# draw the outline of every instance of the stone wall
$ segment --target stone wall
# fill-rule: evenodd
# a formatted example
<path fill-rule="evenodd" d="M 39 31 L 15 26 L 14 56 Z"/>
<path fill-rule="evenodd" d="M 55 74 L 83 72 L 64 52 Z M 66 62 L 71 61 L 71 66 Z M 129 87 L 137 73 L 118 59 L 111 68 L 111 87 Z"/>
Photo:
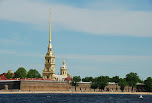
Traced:
<path fill-rule="evenodd" d="M 28 91 L 69 91 L 69 83 L 67 82 L 63 82 L 51 81 L 47 81 L 41 80 L 43 81 L 39 80 L 41 81 L 34 81 L 30 80 L 32 81 L 25 80 L 21 80 L 21 85 L 20 86 L 21 90 Z"/>
<path fill-rule="evenodd" d="M 94 90 L 94 89 L 91 88 L 91 83 L 79 83 L 79 86 L 77 87 L 76 91 L 77 91 L 81 92 L 79 91 L 86 92 L 95 92 L 93 91 L 97 92 L 102 91 L 98 89 L 98 88 Z M 111 92 L 121 92 L 120 87 L 119 85 L 113 84 L 107 84 L 109 85 L 105 87 L 104 90 L 104 91 Z M 124 90 L 124 92 L 131 92 L 131 87 L 127 86 L 126 86 Z M 76 88 L 72 87 L 72 91 L 74 91 L 75 89 Z M 135 87 L 134 90 L 135 91 L 136 91 Z"/>
<path fill-rule="evenodd" d="M 20 89 L 20 81 L 4 81 L 0 82 L 0 90 L 4 90 L 5 89 L 5 85 L 9 86 L 8 87 L 8 90 L 15 89 Z"/>
<path fill-rule="evenodd" d="M 46 81 L 44 80 L 40 81 L 42 80 L 38 81 L 26 80 L 21 80 L 20 83 L 21 81 L 20 85 L 20 89 L 26 91 L 75 91 L 75 87 L 70 85 L 70 83 L 65 81 L 64 82 L 52 81 Z M 79 85 L 80 86 L 76 87 L 76 91 L 79 92 L 95 92 L 93 91 L 95 90 L 89 87 L 91 87 L 91 83 L 79 83 Z M 117 91 L 119 92 L 121 91 L 120 88 L 121 87 L 115 84 L 109 84 L 109 85 L 105 87 L 104 91 L 108 91 L 113 92 Z M 130 91 L 129 92 L 131 91 L 131 87 L 126 86 L 124 91 L 126 92 Z M 98 92 L 101 90 L 97 89 L 95 91 Z M 116 89 L 117 86 L 117 90 Z"/>
<path fill-rule="evenodd" d="M 105 87 L 104 91 L 118 92 L 121 92 L 120 86 L 117 84 L 109 84 L 109 85 Z M 131 92 L 131 90 L 132 88 L 128 86 L 127 85 L 124 89 L 124 92 Z M 135 87 L 134 90 L 135 91 L 136 91 Z"/>

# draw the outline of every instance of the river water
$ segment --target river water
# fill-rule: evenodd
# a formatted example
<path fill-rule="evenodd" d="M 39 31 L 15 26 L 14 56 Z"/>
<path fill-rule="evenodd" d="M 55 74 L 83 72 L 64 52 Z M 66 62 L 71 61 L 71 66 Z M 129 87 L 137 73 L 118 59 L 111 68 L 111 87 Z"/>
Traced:
<path fill-rule="evenodd" d="M 0 94 L 0 103 L 152 103 L 152 95 L 143 95 L 143 99 L 139 98 L 139 95 L 132 95 L 112 94 L 80 94 Z"/>

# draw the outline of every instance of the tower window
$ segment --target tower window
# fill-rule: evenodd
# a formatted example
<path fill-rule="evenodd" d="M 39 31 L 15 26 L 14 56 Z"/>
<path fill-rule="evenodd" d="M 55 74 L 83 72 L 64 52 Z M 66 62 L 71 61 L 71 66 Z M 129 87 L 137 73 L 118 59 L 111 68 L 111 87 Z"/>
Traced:
<path fill-rule="evenodd" d="M 50 47 L 48 50 L 51 51 L 52 51 Z"/>
<path fill-rule="evenodd" d="M 48 58 L 48 62 L 49 64 L 49 60 Z"/>
<path fill-rule="evenodd" d="M 49 71 L 49 68 L 47 68 L 47 71 Z"/>
<path fill-rule="evenodd" d="M 64 75 L 64 70 L 63 73 Z"/>
<path fill-rule="evenodd" d="M 49 76 L 47 76 L 47 79 L 49 79 Z"/>

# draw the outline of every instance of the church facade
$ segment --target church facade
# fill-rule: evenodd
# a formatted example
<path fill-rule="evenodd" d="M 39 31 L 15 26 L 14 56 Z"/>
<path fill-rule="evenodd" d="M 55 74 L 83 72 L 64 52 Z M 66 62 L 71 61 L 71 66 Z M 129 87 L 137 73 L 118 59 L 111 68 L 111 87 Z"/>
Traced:
<path fill-rule="evenodd" d="M 70 76 L 67 71 L 67 67 L 65 63 L 65 61 L 63 61 L 63 65 L 60 69 L 60 75 L 55 75 L 55 58 L 54 54 L 52 50 L 53 49 L 51 41 L 52 41 L 51 38 L 51 8 L 50 10 L 50 18 L 49 33 L 49 39 L 48 50 L 45 57 L 45 65 L 44 69 L 42 73 L 43 77 L 43 79 L 50 79 L 58 81 L 64 81 L 65 78 L 69 76 Z"/>

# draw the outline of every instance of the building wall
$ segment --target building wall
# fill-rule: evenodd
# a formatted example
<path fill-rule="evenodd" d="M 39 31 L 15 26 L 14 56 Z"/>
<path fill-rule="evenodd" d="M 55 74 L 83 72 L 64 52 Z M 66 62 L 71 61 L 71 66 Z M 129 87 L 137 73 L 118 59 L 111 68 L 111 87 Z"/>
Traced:
<path fill-rule="evenodd" d="M 67 69 L 60 69 L 60 75 L 67 77 Z"/>
<path fill-rule="evenodd" d="M 76 91 L 81 92 L 79 91 L 86 92 L 95 92 L 93 91 L 97 92 L 102 91 L 98 89 L 98 88 L 94 90 L 94 89 L 91 88 L 91 84 L 89 83 L 79 83 L 79 85 L 76 90 Z M 111 92 L 121 92 L 120 88 L 121 87 L 117 85 L 116 87 L 116 84 L 107 84 L 109 85 L 105 87 L 104 90 L 104 91 Z M 124 92 L 131 92 L 131 89 L 133 88 L 126 86 L 124 90 Z M 76 88 L 72 87 L 72 91 L 75 91 L 75 89 Z M 136 89 L 133 90 L 136 91 Z M 116 89 L 117 87 L 117 91 Z"/>
<path fill-rule="evenodd" d="M 111 91 L 112 92 L 113 91 L 114 92 L 118 91 L 116 92 L 121 92 L 120 86 L 117 84 L 109 84 L 109 85 L 105 87 L 104 91 Z M 127 86 L 124 88 L 124 92 L 131 92 L 132 87 Z M 134 87 L 134 91 L 137 91 L 135 89 Z"/>
<path fill-rule="evenodd" d="M 21 83 L 20 87 L 21 85 L 21 90 L 30 91 L 69 91 L 69 87 L 68 89 L 69 86 L 69 83 L 68 82 L 64 82 L 50 81 L 33 81 L 21 80 Z"/>
<path fill-rule="evenodd" d="M 52 81 L 43 81 L 45 80 L 39 81 L 35 81 L 21 80 L 20 86 L 21 90 L 28 91 L 75 91 L 75 87 L 70 85 L 70 83 L 65 81 L 64 82 Z M 76 87 L 76 91 L 79 92 L 94 92 L 94 89 L 90 88 L 91 86 L 91 84 L 89 83 L 79 83 L 79 85 L 80 86 Z M 116 90 L 116 85 L 114 84 L 109 84 L 109 85 L 105 87 L 104 91 L 108 91 L 115 92 Z M 123 91 L 128 92 L 128 91 L 131 92 L 131 87 L 125 87 L 125 90 Z M 121 91 L 120 88 L 121 87 L 117 85 L 117 91 Z M 99 89 L 95 89 L 96 93 L 97 92 L 101 91 Z"/>
<path fill-rule="evenodd" d="M 3 90 L 5 87 L 5 85 L 8 85 L 8 88 L 9 90 L 14 89 L 20 89 L 20 81 L 7 81 L 3 82 L 0 82 L 0 90 Z"/>

